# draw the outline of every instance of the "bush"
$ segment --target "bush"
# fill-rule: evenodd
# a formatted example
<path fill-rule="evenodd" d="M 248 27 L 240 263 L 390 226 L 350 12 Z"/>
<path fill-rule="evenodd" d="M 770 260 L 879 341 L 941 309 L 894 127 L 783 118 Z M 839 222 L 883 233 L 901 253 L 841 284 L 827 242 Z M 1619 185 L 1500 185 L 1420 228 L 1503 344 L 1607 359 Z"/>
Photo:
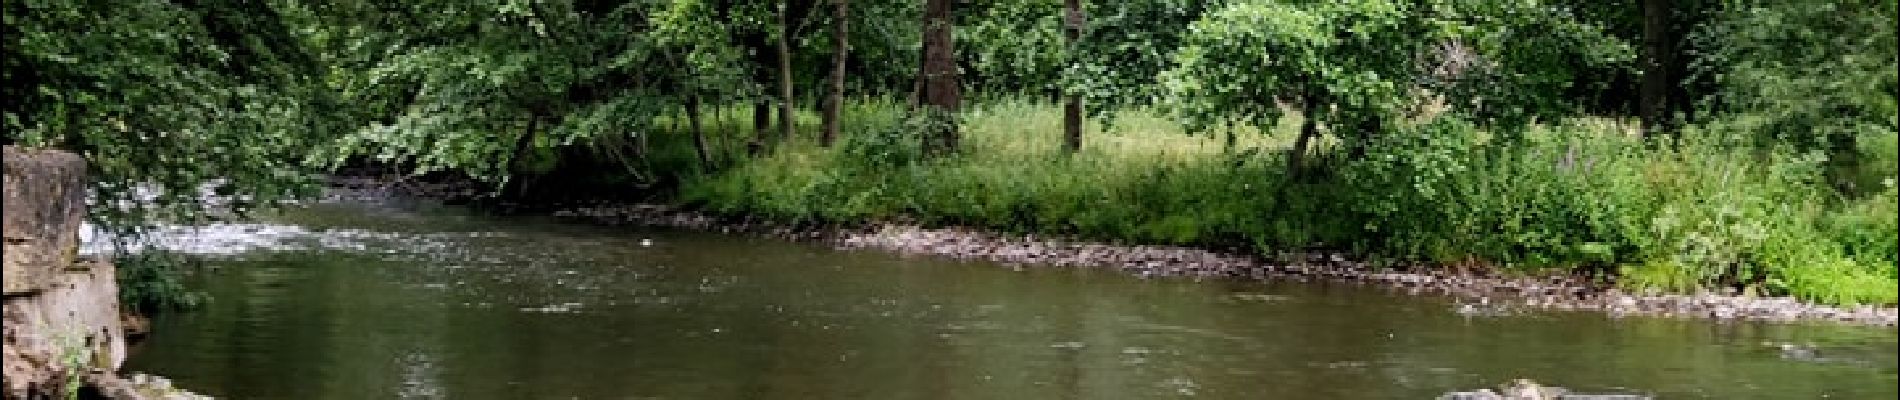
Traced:
<path fill-rule="evenodd" d="M 210 299 L 205 293 L 188 289 L 183 280 L 191 261 L 182 255 L 153 248 L 118 256 L 114 261 L 117 269 L 120 305 L 138 314 L 148 314 L 161 311 L 191 309 Z"/>

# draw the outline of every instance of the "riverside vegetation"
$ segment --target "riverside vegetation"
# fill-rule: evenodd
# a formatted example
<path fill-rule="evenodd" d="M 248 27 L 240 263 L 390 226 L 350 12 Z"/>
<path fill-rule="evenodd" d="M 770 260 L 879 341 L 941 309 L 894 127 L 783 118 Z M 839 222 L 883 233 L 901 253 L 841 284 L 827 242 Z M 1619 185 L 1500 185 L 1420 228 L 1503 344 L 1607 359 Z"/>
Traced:
<path fill-rule="evenodd" d="M 966 153 L 956 158 L 912 162 L 913 140 L 891 137 L 905 134 L 896 104 L 885 103 L 887 117 L 836 149 L 800 145 L 721 173 L 688 179 L 679 199 L 719 213 L 755 215 L 796 223 L 829 224 L 899 220 L 1130 242 L 1236 248 L 1259 253 L 1323 246 L 1392 259 L 1431 261 L 1443 265 L 1478 263 L 1526 272 L 1553 268 L 1593 270 L 1635 287 L 1687 292 L 1717 284 L 1829 303 L 1891 304 L 1895 299 L 1895 204 L 1893 135 L 1869 138 L 1862 146 L 1871 161 L 1848 173 L 1874 186 L 1852 195 L 1834 190 L 1821 179 L 1827 167 L 1823 156 L 1726 143 L 1714 134 L 1675 146 L 1653 146 L 1612 120 L 1580 120 L 1537 127 L 1507 146 L 1467 123 L 1447 119 L 1417 126 L 1375 147 L 1362 163 L 1326 156 L 1310 177 L 1293 178 L 1283 170 L 1284 143 L 1261 138 L 1228 149 L 1218 138 L 1182 138 L 1178 127 L 1143 113 L 1125 117 L 1079 154 L 1063 155 L 1055 144 L 1059 118 L 1055 108 L 1026 102 L 999 102 L 971 110 L 964 125 Z"/>
<path fill-rule="evenodd" d="M 670 201 L 718 212 L 806 225 L 904 221 L 1127 242 L 1202 246 L 1261 253 L 1328 248 L 1386 262 L 1524 272 L 1571 271 L 1631 288 L 1789 295 L 1819 303 L 1892 305 L 1900 294 L 1896 179 L 1900 106 L 1894 0 L 1606 1 L 1447 0 L 1338 2 L 1230 0 L 916 2 L 786 0 L 467 1 L 129 0 L 118 4 L 35 0 L 5 4 L 6 142 L 79 151 L 95 167 L 93 220 L 132 235 L 157 223 L 232 217 L 315 193 L 323 174 L 345 167 L 383 165 L 413 176 L 470 178 L 497 199 L 567 202 L 585 198 Z M 188 303 L 171 267 L 127 259 L 128 294 L 149 306 Z"/>

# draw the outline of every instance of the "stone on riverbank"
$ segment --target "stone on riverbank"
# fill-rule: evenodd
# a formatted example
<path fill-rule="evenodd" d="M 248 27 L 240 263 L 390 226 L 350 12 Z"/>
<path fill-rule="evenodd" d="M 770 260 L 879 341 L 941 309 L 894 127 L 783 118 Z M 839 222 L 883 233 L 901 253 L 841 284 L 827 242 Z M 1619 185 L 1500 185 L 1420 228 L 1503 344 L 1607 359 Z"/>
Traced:
<path fill-rule="evenodd" d="M 100 398 L 122 400 L 203 400 L 212 398 L 177 388 L 166 378 L 144 374 L 133 374 L 128 377 L 122 377 L 109 371 L 97 371 L 87 377 L 85 392 L 82 398 L 88 396 Z"/>

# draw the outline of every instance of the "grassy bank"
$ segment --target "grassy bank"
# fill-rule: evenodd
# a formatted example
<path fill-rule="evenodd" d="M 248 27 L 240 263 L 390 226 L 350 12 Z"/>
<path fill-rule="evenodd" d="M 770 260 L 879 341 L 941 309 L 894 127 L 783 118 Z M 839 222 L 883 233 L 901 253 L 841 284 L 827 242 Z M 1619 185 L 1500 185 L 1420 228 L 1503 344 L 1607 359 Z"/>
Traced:
<path fill-rule="evenodd" d="M 1291 139 L 1292 120 L 1273 136 L 1244 131 L 1231 149 L 1221 135 L 1189 135 L 1167 120 L 1140 113 L 1125 114 L 1108 127 L 1092 124 L 1084 151 L 1069 156 L 1058 151 L 1060 113 L 1055 107 L 1006 101 L 971 107 L 963 124 L 965 147 L 958 156 L 922 161 L 897 104 L 859 103 L 849 115 L 844 143 L 828 149 L 802 143 L 785 144 L 761 159 L 730 158 L 732 165 L 718 173 L 684 178 L 678 200 L 714 211 L 812 223 L 908 219 L 929 225 L 964 225 L 1004 231 L 1070 235 L 1099 240 L 1238 248 L 1265 253 L 1321 247 L 1347 250 L 1376 259 L 1483 265 L 1509 270 L 1580 269 L 1602 272 L 1627 286 L 1682 291 L 1729 286 L 1829 303 L 1895 303 L 1896 297 L 1895 144 L 1893 134 L 1865 139 L 1862 160 L 1829 175 L 1824 156 L 1733 144 L 1716 130 L 1689 131 L 1679 146 L 1649 145 L 1616 122 L 1589 120 L 1536 127 L 1508 143 L 1457 121 L 1437 121 L 1380 138 L 1361 161 L 1347 162 L 1333 143 L 1321 143 L 1315 167 L 1296 179 L 1284 169 L 1284 142 Z M 1844 179 L 1864 183 L 1847 191 L 1828 183 Z M 737 136 L 741 129 L 714 129 Z"/>

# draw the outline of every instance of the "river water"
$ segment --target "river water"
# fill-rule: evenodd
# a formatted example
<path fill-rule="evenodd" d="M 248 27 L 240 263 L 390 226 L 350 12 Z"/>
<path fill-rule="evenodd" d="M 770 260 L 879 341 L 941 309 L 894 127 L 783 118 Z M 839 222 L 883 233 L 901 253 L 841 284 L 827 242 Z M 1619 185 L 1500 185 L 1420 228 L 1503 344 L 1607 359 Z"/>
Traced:
<path fill-rule="evenodd" d="M 453 208 L 326 203 L 269 217 L 262 223 L 174 229 L 155 236 L 160 243 L 210 260 L 191 281 L 215 298 L 200 310 L 159 316 L 152 335 L 135 349 L 126 369 L 163 375 L 196 392 L 232 399 L 1066 399 L 1230 398 L 1427 399 L 1448 391 L 1491 387 L 1518 377 L 1589 392 L 1652 394 L 1664 399 L 1892 399 L 1900 390 L 1899 343 L 1894 328 L 1694 321 L 1561 313 L 1497 316 L 1460 314 L 1451 301 L 1344 285 L 1143 279 L 1107 271 L 1009 268 L 739 236 L 566 224 L 546 219 L 473 215 Z"/>

